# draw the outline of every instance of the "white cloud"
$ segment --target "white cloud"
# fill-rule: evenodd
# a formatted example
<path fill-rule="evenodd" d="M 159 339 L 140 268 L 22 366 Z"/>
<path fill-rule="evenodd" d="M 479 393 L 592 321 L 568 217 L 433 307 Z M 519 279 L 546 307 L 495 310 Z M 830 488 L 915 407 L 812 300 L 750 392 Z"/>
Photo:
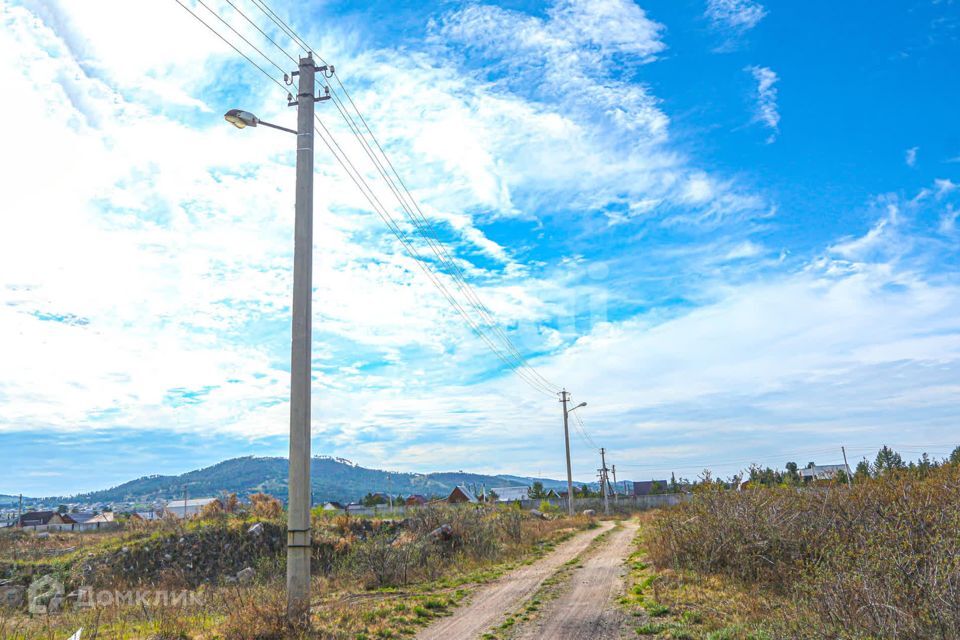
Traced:
<path fill-rule="evenodd" d="M 707 0 L 707 6 L 705 15 L 709 18 L 714 26 L 742 32 L 753 28 L 768 14 L 762 4 L 751 0 Z"/>
<path fill-rule="evenodd" d="M 906 150 L 905 155 L 905 162 L 908 167 L 915 167 L 917 160 L 917 155 L 919 148 L 915 146 Z"/>
<path fill-rule="evenodd" d="M 757 102 L 754 120 L 762 123 L 773 132 L 767 137 L 767 143 L 774 142 L 779 131 L 780 116 L 777 103 L 778 91 L 775 85 L 779 80 L 778 75 L 768 67 L 751 66 L 744 69 L 750 72 L 757 83 L 756 98 Z"/>

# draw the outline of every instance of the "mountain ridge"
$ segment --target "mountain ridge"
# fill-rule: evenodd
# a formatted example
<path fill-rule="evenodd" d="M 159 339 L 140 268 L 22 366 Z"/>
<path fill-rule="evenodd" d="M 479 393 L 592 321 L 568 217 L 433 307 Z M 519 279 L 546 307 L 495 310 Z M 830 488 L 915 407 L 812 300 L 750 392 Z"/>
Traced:
<path fill-rule="evenodd" d="M 185 490 L 189 497 L 213 496 L 225 492 L 245 496 L 262 491 L 286 501 L 288 464 L 287 458 L 247 456 L 225 460 L 209 466 L 176 475 L 147 475 L 107 489 L 69 496 L 70 501 L 113 503 L 118 502 L 148 503 L 183 498 Z M 343 458 L 317 456 L 311 460 L 311 481 L 314 504 L 330 500 L 351 501 L 373 492 L 387 492 L 393 495 L 419 494 L 445 496 L 457 485 L 483 487 L 522 486 L 539 480 L 548 488 L 565 488 L 565 481 L 510 475 L 490 475 L 456 471 L 435 472 L 431 473 L 393 472 L 367 468 Z"/>

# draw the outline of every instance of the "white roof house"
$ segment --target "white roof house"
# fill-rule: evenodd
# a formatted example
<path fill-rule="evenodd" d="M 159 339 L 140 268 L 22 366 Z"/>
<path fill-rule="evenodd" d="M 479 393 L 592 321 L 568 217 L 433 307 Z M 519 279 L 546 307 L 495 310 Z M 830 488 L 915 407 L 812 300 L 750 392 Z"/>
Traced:
<path fill-rule="evenodd" d="M 489 489 L 487 493 L 495 493 L 497 502 L 508 502 L 528 500 L 530 487 L 526 486 L 500 487 Z"/>
<path fill-rule="evenodd" d="M 844 464 L 837 464 L 835 465 L 817 465 L 813 467 L 800 469 L 798 470 L 800 475 L 803 480 L 829 480 L 834 478 L 838 472 L 842 471 L 850 476 L 850 470 L 848 466 Z"/>
<path fill-rule="evenodd" d="M 184 500 L 171 500 L 165 506 L 165 512 L 169 513 L 174 516 L 181 519 L 194 517 L 199 514 L 206 505 L 218 500 L 215 496 L 214 497 L 200 498 Z"/>

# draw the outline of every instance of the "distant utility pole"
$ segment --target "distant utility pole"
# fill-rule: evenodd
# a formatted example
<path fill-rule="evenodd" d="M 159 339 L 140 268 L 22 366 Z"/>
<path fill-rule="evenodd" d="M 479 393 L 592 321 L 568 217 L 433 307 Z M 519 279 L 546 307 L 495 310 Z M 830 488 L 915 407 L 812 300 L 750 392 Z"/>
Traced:
<path fill-rule="evenodd" d="M 570 450 L 569 427 L 569 414 L 575 410 L 585 406 L 587 403 L 583 402 L 572 408 L 568 409 L 568 402 L 570 399 L 570 393 L 564 389 L 560 392 L 563 414 L 564 436 L 565 442 L 566 464 L 567 474 L 568 500 L 568 515 L 574 515 L 574 499 Z"/>
<path fill-rule="evenodd" d="M 609 515 L 609 507 L 607 485 L 607 469 L 605 461 L 605 448 L 601 448 L 600 451 L 602 460 L 601 477 L 601 487 L 603 498 L 605 515 Z"/>
<path fill-rule="evenodd" d="M 570 516 L 574 515 L 574 501 L 570 450 L 569 429 L 569 413 L 567 408 L 567 404 L 569 399 L 569 393 L 564 389 L 560 393 L 563 412 L 563 419 L 565 446 L 568 496 L 567 500 L 568 512 Z"/>
<path fill-rule="evenodd" d="M 17 519 L 18 523 L 19 523 L 22 517 L 23 505 L 23 497 L 22 492 L 19 496 L 18 516 Z"/>
<path fill-rule="evenodd" d="M 613 482 L 612 486 L 615 502 L 619 502 L 618 501 L 619 496 L 617 488 L 616 469 L 615 465 L 612 465 L 611 470 L 612 468 Z"/>
<path fill-rule="evenodd" d="M 186 484 L 183 487 L 183 495 L 184 505 L 183 520 L 185 521 L 187 517 L 188 488 Z"/>
<path fill-rule="evenodd" d="M 847 461 L 847 458 L 844 446 L 841 446 L 845 467 L 846 472 L 845 474 L 847 482 L 848 488 L 852 486 L 851 471 Z"/>

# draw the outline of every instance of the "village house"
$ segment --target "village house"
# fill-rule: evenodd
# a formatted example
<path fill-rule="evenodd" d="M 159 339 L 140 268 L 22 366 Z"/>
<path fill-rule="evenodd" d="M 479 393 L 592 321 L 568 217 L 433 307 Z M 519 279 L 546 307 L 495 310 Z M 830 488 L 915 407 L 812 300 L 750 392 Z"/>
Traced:
<path fill-rule="evenodd" d="M 456 486 L 447 498 L 447 502 L 451 504 L 468 503 L 478 503 L 477 499 L 470 490 L 463 486 Z"/>
<path fill-rule="evenodd" d="M 201 513 L 204 507 L 219 499 L 211 496 L 206 498 L 200 498 L 184 500 L 173 500 L 168 502 L 164 508 L 164 512 L 169 514 L 179 519 L 187 519 L 195 517 Z"/>
<path fill-rule="evenodd" d="M 342 503 L 335 501 L 326 501 L 321 507 L 323 511 L 344 511 L 345 507 Z"/>
<path fill-rule="evenodd" d="M 849 467 L 843 464 L 837 464 L 833 465 L 818 465 L 798 470 L 800 476 L 803 481 L 807 482 L 815 480 L 831 480 L 835 478 L 839 472 L 843 472 L 851 476 Z"/>
<path fill-rule="evenodd" d="M 669 485 L 668 481 L 664 480 L 652 480 L 648 481 L 637 481 L 633 482 L 633 496 L 645 496 L 652 495 L 656 489 L 661 493 L 665 492 Z"/>
<path fill-rule="evenodd" d="M 41 526 L 44 530 L 51 525 L 62 525 L 64 521 L 60 514 L 55 511 L 35 511 L 22 514 L 14 526 L 18 528 L 30 528 L 40 530 Z"/>
<path fill-rule="evenodd" d="M 404 504 L 409 507 L 421 506 L 426 504 L 430 501 L 426 497 L 420 494 L 412 494 L 406 498 Z"/>

